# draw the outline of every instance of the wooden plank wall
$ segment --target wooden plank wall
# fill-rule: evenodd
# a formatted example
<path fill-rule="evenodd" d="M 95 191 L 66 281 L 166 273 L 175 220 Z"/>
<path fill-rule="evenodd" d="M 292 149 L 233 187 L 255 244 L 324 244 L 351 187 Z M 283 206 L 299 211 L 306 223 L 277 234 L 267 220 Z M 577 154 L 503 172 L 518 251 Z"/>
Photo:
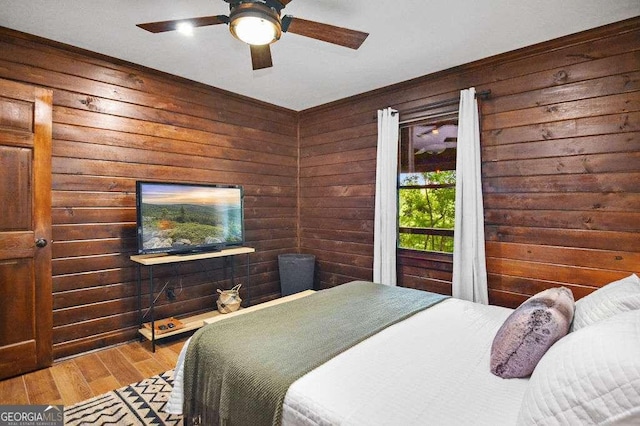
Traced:
<path fill-rule="evenodd" d="M 491 90 L 491 98 L 481 104 L 483 190 L 484 194 L 487 261 L 491 303 L 513 307 L 542 289 L 559 285 L 569 286 L 578 298 L 611 281 L 640 270 L 640 18 L 634 19 L 515 51 L 305 111 L 300 114 L 300 229 L 301 251 L 317 255 L 319 287 L 329 287 L 355 279 L 372 279 L 376 140 L 376 110 L 390 106 L 401 111 L 457 96 L 460 90 L 474 85 L 478 91 Z M 451 256 L 423 256 L 408 251 L 399 258 L 400 284 L 450 294 Z"/>
<path fill-rule="evenodd" d="M 53 157 L 53 230 L 54 354 L 58 358 L 135 338 L 137 326 L 135 267 L 128 257 L 136 251 L 135 228 L 135 180 L 150 180 L 237 184 L 245 187 L 245 220 L 247 245 L 255 247 L 257 252 L 251 256 L 251 278 L 253 302 L 280 296 L 276 255 L 297 250 L 297 113 L 170 76 L 5 29 L 0 29 L 0 77 L 52 88 L 54 92 Z M 169 281 L 179 294 L 176 301 L 169 303 L 163 294 L 159 299 L 161 317 L 213 308 L 217 285 L 227 285 L 229 272 L 221 260 L 156 269 L 156 287 Z M 245 269 L 239 268 L 238 274 L 242 283 Z"/>

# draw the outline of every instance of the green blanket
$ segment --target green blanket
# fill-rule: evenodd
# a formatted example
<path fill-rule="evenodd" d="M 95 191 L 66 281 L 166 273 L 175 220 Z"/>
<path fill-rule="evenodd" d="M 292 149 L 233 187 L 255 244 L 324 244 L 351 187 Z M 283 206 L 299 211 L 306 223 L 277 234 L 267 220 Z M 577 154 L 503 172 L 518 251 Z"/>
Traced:
<path fill-rule="evenodd" d="M 296 380 L 340 353 L 383 329 L 443 300 L 446 296 L 406 288 L 394 287 L 360 281 L 356 281 L 310 295 L 306 297 L 208 325 L 194 335 L 188 348 L 185 363 L 184 386 L 184 414 L 185 424 L 232 426 L 280 425 L 284 397 L 290 385 Z"/>

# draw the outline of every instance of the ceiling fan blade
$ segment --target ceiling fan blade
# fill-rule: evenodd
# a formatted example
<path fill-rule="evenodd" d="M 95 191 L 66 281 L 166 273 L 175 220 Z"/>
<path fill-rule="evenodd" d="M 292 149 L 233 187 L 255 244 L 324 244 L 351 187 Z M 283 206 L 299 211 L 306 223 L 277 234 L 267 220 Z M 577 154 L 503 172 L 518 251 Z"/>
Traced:
<path fill-rule="evenodd" d="M 257 46 L 253 45 L 250 45 L 252 64 L 254 70 L 262 69 L 272 67 L 272 60 L 270 48 L 269 44 Z"/>
<path fill-rule="evenodd" d="M 154 22 L 141 24 L 137 24 L 137 26 L 149 32 L 156 33 L 172 31 L 177 29 L 178 24 L 183 23 L 188 23 L 195 27 L 207 26 L 221 24 L 225 24 L 229 22 L 229 18 L 225 15 L 218 15 L 214 16 L 209 16 L 186 19 L 173 20 Z"/>
<path fill-rule="evenodd" d="M 292 0 L 277 0 L 278 2 L 282 4 L 283 7 L 287 6 Z"/>
<path fill-rule="evenodd" d="M 283 31 L 290 32 L 300 35 L 312 38 L 353 49 L 358 49 L 362 44 L 369 34 L 367 33 L 335 26 L 297 18 L 288 15 L 282 18 Z"/>

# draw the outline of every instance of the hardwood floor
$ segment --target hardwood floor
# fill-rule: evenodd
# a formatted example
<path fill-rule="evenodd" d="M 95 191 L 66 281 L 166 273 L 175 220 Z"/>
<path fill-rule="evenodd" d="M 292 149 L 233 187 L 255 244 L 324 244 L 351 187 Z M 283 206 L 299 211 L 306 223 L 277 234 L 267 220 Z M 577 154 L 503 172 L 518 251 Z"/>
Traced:
<path fill-rule="evenodd" d="M 151 343 L 146 340 L 142 343 L 137 341 L 87 354 L 55 363 L 52 367 L 9 379 L 0 382 L 0 405 L 25 404 L 50 405 L 63 405 L 68 406 L 84 400 L 133 383 L 174 368 L 179 354 L 186 341 L 196 330 L 192 330 L 181 334 L 167 337 L 156 342 L 156 353 L 151 353 Z M 307 290 L 261 303 L 221 316 L 212 317 L 205 321 L 215 322 L 223 319 L 246 314 L 261 309 L 283 303 L 313 294 L 314 290 Z"/>
<path fill-rule="evenodd" d="M 188 335 L 182 338 L 156 342 L 156 352 L 152 354 L 150 343 L 137 341 L 91 353 L 55 363 L 52 367 L 5 380 L 0 381 L 0 405 L 19 404 L 57 405 L 61 404 L 67 406 L 141 380 L 174 368 L 180 351 Z"/>

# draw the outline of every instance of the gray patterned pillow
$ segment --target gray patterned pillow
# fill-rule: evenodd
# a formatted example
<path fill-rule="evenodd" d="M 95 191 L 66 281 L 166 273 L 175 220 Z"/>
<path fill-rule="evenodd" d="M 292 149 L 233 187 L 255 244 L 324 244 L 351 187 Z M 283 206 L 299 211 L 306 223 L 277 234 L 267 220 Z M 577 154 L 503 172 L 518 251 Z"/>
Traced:
<path fill-rule="evenodd" d="M 492 344 L 490 362 L 491 372 L 499 377 L 506 378 L 526 377 L 530 375 L 546 351 L 558 340 L 568 333 L 574 314 L 574 299 L 571 290 L 564 287 L 545 290 L 531 297 L 517 308 L 507 319 L 499 329 Z"/>

